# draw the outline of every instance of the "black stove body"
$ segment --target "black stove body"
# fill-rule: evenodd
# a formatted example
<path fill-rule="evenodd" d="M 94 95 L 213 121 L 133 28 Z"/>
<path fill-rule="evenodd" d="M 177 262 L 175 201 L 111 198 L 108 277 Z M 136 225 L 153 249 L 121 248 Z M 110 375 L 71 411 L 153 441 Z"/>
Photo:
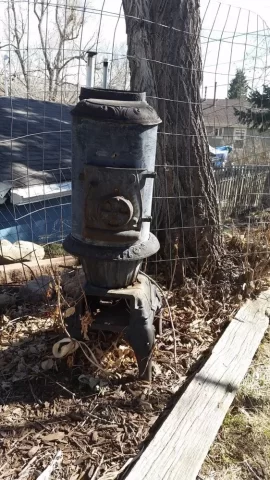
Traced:
<path fill-rule="evenodd" d="M 155 313 L 160 306 L 160 298 L 155 286 L 148 277 L 139 272 L 144 259 L 156 253 L 159 248 L 159 242 L 150 230 L 157 135 L 157 126 L 161 121 L 152 107 L 149 106 L 144 93 L 82 88 L 80 101 L 72 111 L 73 139 L 72 172 L 72 232 L 64 241 L 64 248 L 70 253 L 80 258 L 86 277 L 85 294 L 90 308 L 95 318 L 91 328 L 95 329 L 123 331 L 125 337 L 134 350 L 138 362 L 140 378 L 151 378 L 151 354 L 154 343 L 154 329 L 153 325 Z"/>

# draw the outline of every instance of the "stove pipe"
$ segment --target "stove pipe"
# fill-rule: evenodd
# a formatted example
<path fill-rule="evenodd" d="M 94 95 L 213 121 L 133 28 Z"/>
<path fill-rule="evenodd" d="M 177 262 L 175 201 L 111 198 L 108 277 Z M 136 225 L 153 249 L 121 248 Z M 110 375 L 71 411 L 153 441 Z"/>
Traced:
<path fill-rule="evenodd" d="M 150 230 L 153 184 L 155 176 L 155 160 L 157 136 L 157 126 L 161 121 L 154 109 L 146 101 L 146 94 L 142 93 L 91 88 L 82 88 L 79 102 L 71 112 L 72 116 L 73 151 L 72 158 L 72 233 L 63 241 L 66 251 L 80 258 L 89 284 L 94 286 L 106 288 L 123 288 L 133 283 L 136 279 L 143 260 L 157 252 L 159 248 L 159 242 Z"/>

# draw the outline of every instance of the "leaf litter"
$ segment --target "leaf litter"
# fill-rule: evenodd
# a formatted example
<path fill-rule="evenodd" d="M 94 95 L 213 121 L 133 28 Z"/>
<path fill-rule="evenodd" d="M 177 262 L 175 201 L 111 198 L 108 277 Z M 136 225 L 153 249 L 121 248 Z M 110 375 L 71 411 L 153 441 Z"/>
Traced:
<path fill-rule="evenodd" d="M 153 353 L 153 380 L 151 384 L 136 381 L 137 367 L 133 350 L 117 334 L 86 331 L 89 318 L 84 322 L 85 345 L 93 354 L 101 368 L 89 361 L 82 348 L 73 349 L 71 354 L 63 358 L 55 358 L 52 354 L 53 345 L 59 340 L 59 304 L 53 303 L 34 306 L 24 304 L 19 311 L 14 306 L 1 320 L 0 359 L 0 443 L 2 454 L 0 461 L 0 479 L 15 480 L 22 476 L 28 480 L 38 479 L 52 465 L 57 454 L 61 451 L 61 461 L 50 475 L 51 480 L 69 479 L 76 480 L 88 479 L 113 480 L 138 456 L 146 439 L 173 396 L 183 384 L 200 358 L 205 358 L 238 308 L 241 300 L 238 294 L 232 295 L 231 289 L 210 283 L 200 277 L 196 280 L 186 280 L 185 286 L 166 293 L 170 307 L 170 312 L 167 306 L 162 310 L 162 334 L 156 336 L 156 343 Z M 175 332 L 172 327 L 171 316 L 174 324 Z"/>

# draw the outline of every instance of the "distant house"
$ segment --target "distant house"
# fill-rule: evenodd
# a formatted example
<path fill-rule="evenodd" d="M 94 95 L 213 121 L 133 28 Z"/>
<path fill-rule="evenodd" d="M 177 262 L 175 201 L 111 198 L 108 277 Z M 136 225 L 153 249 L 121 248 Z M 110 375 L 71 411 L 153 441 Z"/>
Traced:
<path fill-rule="evenodd" d="M 234 109 L 235 107 L 240 110 L 246 108 L 249 104 L 246 100 L 230 99 L 213 100 L 208 99 L 203 102 L 203 113 L 208 137 L 210 145 L 214 147 L 227 144 L 231 145 L 236 149 L 243 149 L 245 146 L 248 128 L 239 122 Z"/>
<path fill-rule="evenodd" d="M 216 99 L 218 100 L 207 99 L 202 103 L 204 119 L 206 127 L 209 144 L 213 147 L 224 145 L 228 145 L 233 147 L 233 153 L 232 157 L 241 159 L 242 163 L 269 163 L 270 155 L 270 136 L 269 132 L 260 133 L 256 130 L 248 128 L 240 123 L 235 113 L 235 107 L 239 110 L 243 110 L 250 106 L 249 102 L 245 99 Z"/>
<path fill-rule="evenodd" d="M 0 97 L 0 238 L 15 241 L 19 239 L 30 240 L 41 243 L 60 240 L 70 229 L 71 205 L 71 128 L 70 107 L 55 103 L 28 99 Z"/>

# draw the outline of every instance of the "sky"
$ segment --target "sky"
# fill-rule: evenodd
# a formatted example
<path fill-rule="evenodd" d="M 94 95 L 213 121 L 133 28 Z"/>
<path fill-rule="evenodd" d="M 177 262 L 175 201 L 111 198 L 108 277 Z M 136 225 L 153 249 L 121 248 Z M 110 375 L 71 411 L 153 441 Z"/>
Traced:
<path fill-rule="evenodd" d="M 259 0 L 255 2 L 250 0 L 230 0 L 220 3 L 211 1 L 209 6 L 208 0 L 201 0 L 202 31 L 202 51 L 204 71 L 204 82 L 203 89 L 207 88 L 207 98 L 214 98 L 215 83 L 217 83 L 216 98 L 225 98 L 227 93 L 228 85 L 234 76 L 237 68 L 244 69 L 250 88 L 261 88 L 264 82 L 267 83 L 269 75 L 270 55 L 270 45 L 268 23 L 270 27 L 270 9 L 266 0 Z"/>
<path fill-rule="evenodd" d="M 264 17 L 265 17 L 267 23 L 267 18 L 270 19 L 270 8 L 269 1 L 267 0 L 255 0 L 257 1 L 251 0 L 228 0 L 223 2 L 231 5 L 237 7 L 243 8 L 243 7 L 252 11 Z"/>
<path fill-rule="evenodd" d="M 221 3 L 214 0 L 201 0 L 201 7 L 202 29 L 201 37 L 204 78 L 202 89 L 202 97 L 213 98 L 216 84 L 216 98 L 226 98 L 228 86 L 238 67 L 244 69 L 251 88 L 261 88 L 264 82 L 270 81 L 270 39 L 270 4 L 269 0 L 227 0 Z M 116 58 L 126 41 L 125 26 L 125 19 L 120 14 L 121 0 L 89 0 L 91 7 L 87 11 L 87 20 L 84 26 L 83 34 L 76 46 L 78 51 L 86 45 L 89 40 L 93 43 L 98 40 L 97 49 L 99 53 L 97 64 L 99 66 L 104 57 L 108 57 L 109 61 Z M 30 53 L 35 51 L 38 40 L 37 24 L 34 15 L 30 13 L 29 29 L 27 41 Z M 81 85 L 85 82 L 85 66 L 83 62 L 77 62 L 69 73 L 78 78 Z M 0 21 L 4 19 L 8 0 L 0 0 Z M 47 27 L 53 38 L 53 24 L 54 6 L 53 6 L 47 23 Z M 0 52 L 0 63 L 6 53 L 13 57 L 15 52 L 5 52 L 3 48 Z M 4 28 L 0 29 L 0 41 L 4 42 Z M 27 15 L 28 5 L 26 1 L 23 5 L 25 15 Z M 78 0 L 81 6 L 85 5 L 85 0 Z"/>

